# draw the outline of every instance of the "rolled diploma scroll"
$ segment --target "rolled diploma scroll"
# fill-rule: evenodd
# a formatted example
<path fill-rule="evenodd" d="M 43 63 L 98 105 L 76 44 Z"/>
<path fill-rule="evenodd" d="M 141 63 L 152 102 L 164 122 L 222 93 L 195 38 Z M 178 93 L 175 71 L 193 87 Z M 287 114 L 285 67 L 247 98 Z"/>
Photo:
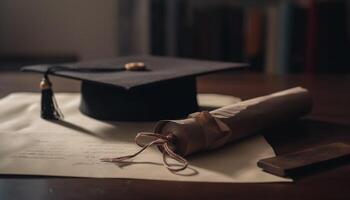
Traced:
<path fill-rule="evenodd" d="M 257 133 L 266 128 L 296 119 L 308 113 L 312 107 L 312 100 L 307 90 L 301 87 L 298 87 L 252 99 L 227 106 L 218 109 L 210 112 L 205 111 L 192 114 L 187 119 L 179 120 L 166 120 L 157 122 L 154 133 L 140 133 L 136 135 L 135 142 L 142 147 L 139 151 L 133 154 L 114 158 L 102 158 L 101 160 L 105 162 L 123 162 L 138 155 L 147 148 L 151 146 L 157 146 L 163 154 L 163 158 L 164 166 L 171 171 L 180 171 L 184 169 L 188 166 L 188 162 L 184 157 L 194 153 L 217 148 L 231 142 Z M 171 164 L 166 160 L 167 156 L 179 162 L 180 166 Z M 145 144 L 139 140 L 143 138 L 152 138 L 151 142 Z"/>
<path fill-rule="evenodd" d="M 172 149 L 181 156 L 186 156 L 201 151 L 218 148 L 228 143 L 257 133 L 263 129 L 284 123 L 301 117 L 310 112 L 312 105 L 312 100 L 307 90 L 301 87 L 297 87 L 265 96 L 255 98 L 220 108 L 210 112 L 201 112 L 192 114 L 189 118 L 181 120 L 168 120 L 157 122 L 155 129 L 155 133 L 166 135 L 172 134 L 175 138 L 172 143 Z"/>

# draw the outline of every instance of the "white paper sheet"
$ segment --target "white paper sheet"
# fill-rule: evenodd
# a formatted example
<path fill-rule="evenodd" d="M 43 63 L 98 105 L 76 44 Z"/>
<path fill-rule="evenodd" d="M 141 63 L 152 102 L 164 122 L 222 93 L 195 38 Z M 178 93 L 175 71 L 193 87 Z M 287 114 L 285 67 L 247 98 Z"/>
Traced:
<path fill-rule="evenodd" d="M 52 122 L 41 119 L 39 115 L 40 109 L 40 95 L 35 93 L 14 93 L 0 100 L 0 174 L 9 174 L 40 175 L 83 177 L 148 179 L 157 180 L 186 181 L 221 182 L 282 182 L 291 180 L 278 177 L 264 172 L 256 166 L 258 160 L 276 155 L 262 136 L 253 137 L 217 150 L 188 157 L 190 168 L 178 174 L 173 174 L 163 167 L 161 153 L 156 149 L 150 149 L 134 159 L 135 164 L 122 166 L 110 163 L 99 162 L 101 157 L 113 157 L 130 154 L 140 149 L 133 141 L 136 134 L 141 131 L 152 131 L 154 123 L 146 122 L 105 122 L 96 120 L 81 114 L 78 110 L 79 100 L 79 94 L 57 93 L 56 97 L 65 116 L 64 121 L 60 122 Z M 213 96 L 209 97 L 210 103 L 207 96 L 198 102 L 212 106 L 217 99 L 218 107 L 228 102 L 227 97 Z M 238 101 L 234 97 L 231 101 Z"/>

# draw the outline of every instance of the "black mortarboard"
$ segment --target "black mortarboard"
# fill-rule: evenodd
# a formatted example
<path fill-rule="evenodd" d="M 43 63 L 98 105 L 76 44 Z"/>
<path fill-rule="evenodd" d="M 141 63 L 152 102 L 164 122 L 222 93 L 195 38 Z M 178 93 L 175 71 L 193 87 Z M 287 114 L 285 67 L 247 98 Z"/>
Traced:
<path fill-rule="evenodd" d="M 22 68 L 23 71 L 37 72 L 44 74 L 44 78 L 41 84 L 42 92 L 42 117 L 46 119 L 57 119 L 61 116 L 58 111 L 51 87 L 51 83 L 47 75 L 53 75 L 82 81 L 81 92 L 81 101 L 80 108 L 81 112 L 96 119 L 116 121 L 145 121 L 165 119 L 173 119 L 183 117 L 198 110 L 196 95 L 196 84 L 195 77 L 209 73 L 245 67 L 247 64 L 206 61 L 165 57 L 145 56 L 130 56 L 104 60 L 75 63 L 55 65 L 41 65 L 27 66 Z"/>

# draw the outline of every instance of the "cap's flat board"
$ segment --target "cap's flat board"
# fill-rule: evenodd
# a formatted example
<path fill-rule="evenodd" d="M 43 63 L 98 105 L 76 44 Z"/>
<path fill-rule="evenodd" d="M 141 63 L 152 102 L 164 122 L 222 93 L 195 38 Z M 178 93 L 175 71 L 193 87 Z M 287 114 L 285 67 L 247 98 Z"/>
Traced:
<path fill-rule="evenodd" d="M 88 68 L 123 68 L 126 63 L 133 62 L 145 62 L 148 71 L 126 71 L 104 72 L 93 73 L 89 72 L 65 71 L 58 71 L 53 73 L 53 75 L 61 76 L 72 79 L 89 81 L 112 85 L 118 87 L 129 89 L 136 87 L 165 81 L 175 79 L 206 74 L 226 70 L 242 68 L 247 66 L 247 64 L 241 63 L 218 62 L 189 59 L 167 57 L 147 56 L 132 56 L 128 57 L 121 57 L 112 59 L 66 64 L 60 64 L 60 66 L 65 66 L 81 68 L 81 67 Z M 23 71 L 27 71 L 43 73 L 52 65 L 34 65 L 22 68 Z"/>

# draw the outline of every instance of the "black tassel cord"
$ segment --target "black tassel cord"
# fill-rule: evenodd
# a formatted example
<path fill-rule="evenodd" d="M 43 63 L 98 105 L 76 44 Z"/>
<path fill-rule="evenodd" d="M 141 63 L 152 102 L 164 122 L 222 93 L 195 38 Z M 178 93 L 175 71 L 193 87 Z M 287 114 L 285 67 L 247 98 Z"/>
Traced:
<path fill-rule="evenodd" d="M 64 117 L 58 106 L 52 89 L 52 84 L 50 80 L 49 79 L 47 74 L 45 74 L 40 84 L 41 92 L 42 96 L 41 97 L 41 116 L 43 119 L 52 120 L 58 120 Z"/>

